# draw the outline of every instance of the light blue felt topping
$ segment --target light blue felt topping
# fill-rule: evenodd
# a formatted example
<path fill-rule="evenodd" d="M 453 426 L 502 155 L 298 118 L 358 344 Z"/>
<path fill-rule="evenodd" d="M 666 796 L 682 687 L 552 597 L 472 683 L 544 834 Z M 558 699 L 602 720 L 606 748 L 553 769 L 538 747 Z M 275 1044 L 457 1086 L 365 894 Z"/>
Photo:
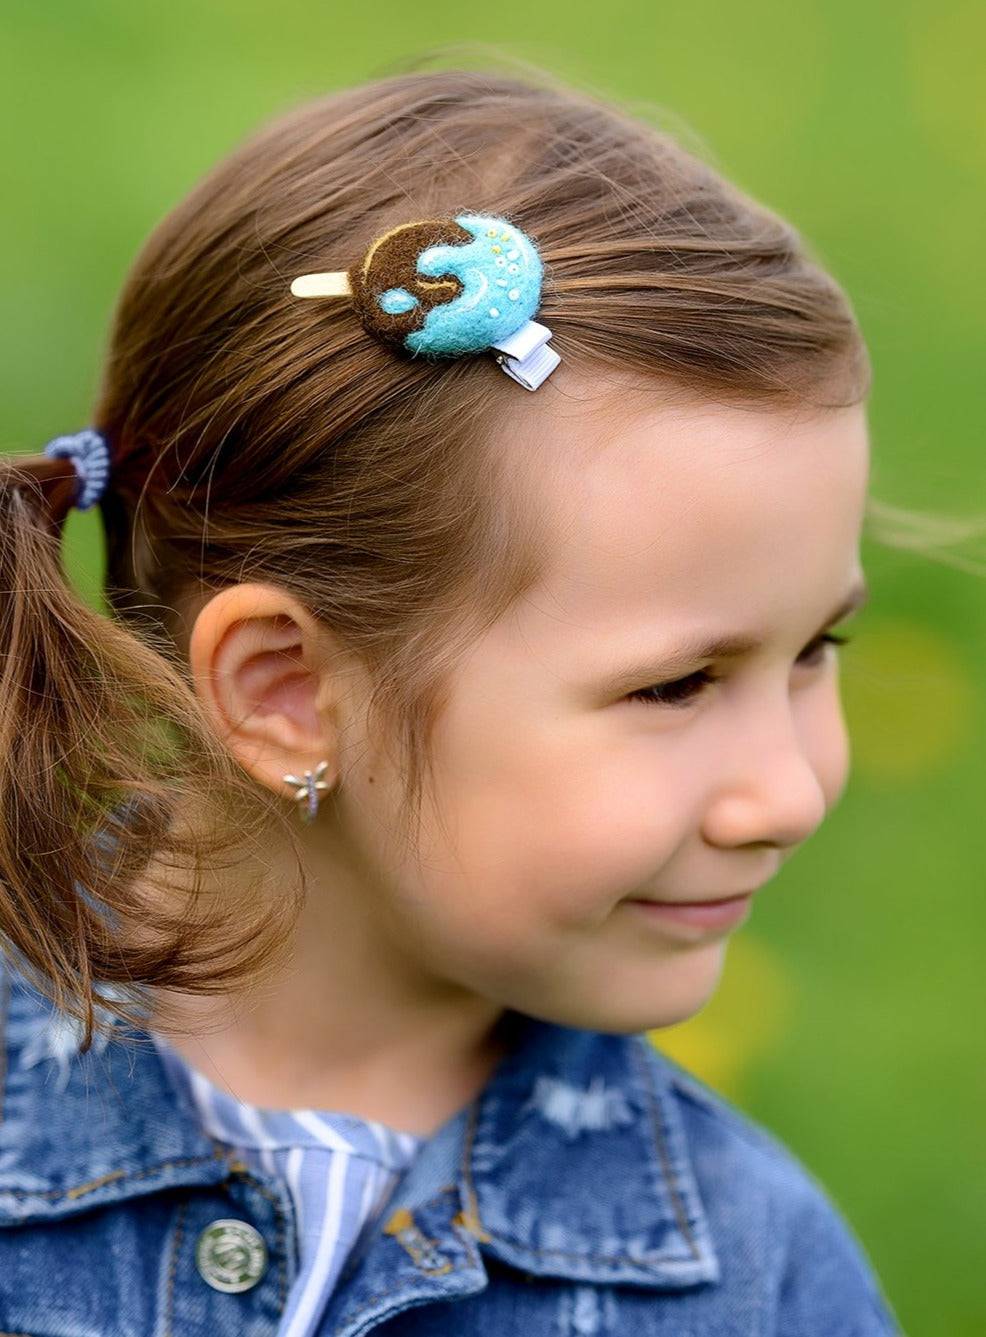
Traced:
<path fill-rule="evenodd" d="M 483 351 L 513 335 L 535 315 L 540 302 L 543 267 L 533 243 L 515 227 L 501 218 L 466 214 L 454 220 L 475 238 L 465 245 L 437 245 L 422 252 L 417 261 L 418 273 L 431 279 L 452 275 L 462 283 L 462 291 L 452 300 L 428 311 L 423 327 L 410 333 L 404 342 L 409 351 L 434 356 L 455 356 Z"/>
<path fill-rule="evenodd" d="M 381 294 L 378 299 L 378 304 L 385 313 L 391 315 L 403 314 L 413 309 L 419 305 L 418 299 L 404 288 L 392 288 Z"/>

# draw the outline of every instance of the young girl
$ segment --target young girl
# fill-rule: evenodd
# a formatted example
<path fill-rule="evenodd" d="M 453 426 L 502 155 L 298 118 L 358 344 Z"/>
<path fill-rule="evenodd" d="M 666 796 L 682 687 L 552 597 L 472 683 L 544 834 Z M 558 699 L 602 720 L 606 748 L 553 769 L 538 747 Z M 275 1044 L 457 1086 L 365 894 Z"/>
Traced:
<path fill-rule="evenodd" d="M 0 1329 L 33 1337 L 171 1334 L 620 1335 L 886 1334 L 896 1330 L 858 1248 L 822 1193 L 784 1151 L 635 1036 L 692 1014 L 715 988 L 729 931 L 838 797 L 847 773 L 834 652 L 839 624 L 864 597 L 857 548 L 866 480 L 866 355 L 845 298 L 784 225 L 657 133 L 576 95 L 483 75 L 429 72 L 308 105 L 264 131 L 205 181 L 148 242 L 122 294 L 93 428 L 6 463 L 1 483 L 0 874 L 7 1038 L 0 1151 Z M 108 619 L 79 605 L 59 575 L 59 531 L 69 507 L 99 505 L 108 537 Z"/>

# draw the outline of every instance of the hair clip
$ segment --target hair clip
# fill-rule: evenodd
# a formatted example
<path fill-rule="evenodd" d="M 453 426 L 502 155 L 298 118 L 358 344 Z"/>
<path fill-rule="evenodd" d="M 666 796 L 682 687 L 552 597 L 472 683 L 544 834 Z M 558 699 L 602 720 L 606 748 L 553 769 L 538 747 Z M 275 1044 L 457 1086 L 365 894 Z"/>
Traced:
<path fill-rule="evenodd" d="M 462 215 L 453 219 L 431 220 L 402 225 L 386 233 L 370 247 L 361 263 L 349 271 L 303 275 L 291 282 L 292 295 L 303 298 L 350 296 L 364 327 L 377 338 L 413 353 L 433 357 L 456 357 L 492 350 L 503 370 L 526 389 L 535 391 L 559 364 L 560 356 L 547 345 L 552 333 L 533 319 L 540 303 L 543 267 L 535 245 L 525 234 L 502 218 L 480 215 Z"/>
<path fill-rule="evenodd" d="M 108 443 L 101 433 L 94 429 L 88 428 L 74 434 L 54 438 L 44 449 L 44 454 L 50 458 L 70 460 L 75 470 L 78 481 L 74 507 L 83 512 L 94 506 L 103 496 L 109 479 L 111 464 Z"/>

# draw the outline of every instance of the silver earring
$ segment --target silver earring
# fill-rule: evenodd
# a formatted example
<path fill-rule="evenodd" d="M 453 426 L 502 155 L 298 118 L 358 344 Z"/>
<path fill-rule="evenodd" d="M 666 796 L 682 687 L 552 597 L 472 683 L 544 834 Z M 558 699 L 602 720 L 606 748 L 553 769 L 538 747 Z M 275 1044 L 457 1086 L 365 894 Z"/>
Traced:
<path fill-rule="evenodd" d="M 302 779 L 290 774 L 283 777 L 284 783 L 295 789 L 295 800 L 303 805 L 300 815 L 303 822 L 311 822 L 317 814 L 321 795 L 330 791 L 331 785 L 324 779 L 330 766 L 327 760 L 319 763 L 314 771 L 306 770 Z"/>

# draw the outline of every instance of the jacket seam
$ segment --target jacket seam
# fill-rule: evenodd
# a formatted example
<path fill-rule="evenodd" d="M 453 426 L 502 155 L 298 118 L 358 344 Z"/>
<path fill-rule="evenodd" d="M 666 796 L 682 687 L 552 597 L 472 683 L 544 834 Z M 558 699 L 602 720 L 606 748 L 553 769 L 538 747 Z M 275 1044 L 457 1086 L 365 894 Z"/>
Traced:
<path fill-rule="evenodd" d="M 610 1263 L 630 1264 L 651 1269 L 654 1264 L 645 1256 L 619 1255 L 599 1255 L 567 1252 L 562 1250 L 543 1250 L 524 1245 L 503 1234 L 490 1235 L 482 1226 L 483 1240 L 493 1241 L 510 1248 L 537 1258 L 559 1258 L 605 1264 Z M 456 1185 L 445 1185 L 435 1196 L 418 1205 L 414 1210 L 419 1211 L 436 1207 L 445 1195 L 456 1190 Z M 678 1262 L 690 1262 L 693 1256 L 675 1259 L 662 1255 L 655 1260 L 670 1266 Z M 473 1252 L 473 1239 L 469 1238 L 468 1245 Z M 473 1219 L 479 1225 L 478 1213 Z M 476 1201 L 470 1194 L 472 1204 Z M 466 1233 L 471 1235 L 466 1225 Z"/>
<path fill-rule="evenodd" d="M 381 1290 L 370 1296 L 356 1308 L 345 1314 L 341 1319 L 341 1324 L 345 1326 L 382 1300 L 395 1295 L 407 1289 L 417 1277 L 413 1277 L 401 1281 L 398 1285 Z"/>
<path fill-rule="evenodd" d="M 164 1337 L 172 1337 L 173 1332 L 174 1304 L 175 1285 L 180 1251 L 184 1237 L 187 1202 L 183 1200 L 179 1206 L 176 1219 L 171 1256 L 168 1272 L 165 1301 L 166 1305 Z"/>
<path fill-rule="evenodd" d="M 54 1190 L 34 1190 L 0 1187 L 0 1197 L 5 1196 L 23 1200 L 35 1198 L 54 1200 L 64 1198 L 73 1201 L 111 1182 L 122 1183 L 138 1181 L 172 1169 L 184 1169 L 200 1165 L 212 1164 L 218 1157 L 215 1153 L 210 1157 L 185 1158 L 160 1163 L 150 1168 L 130 1173 L 123 1171 L 114 1172 L 82 1185 Z"/>
<path fill-rule="evenodd" d="M 478 1237 L 488 1237 L 479 1215 L 478 1201 L 471 1173 L 471 1163 L 479 1117 L 480 1103 L 478 1098 L 472 1105 L 463 1141 L 460 1164 L 460 1181 L 465 1191 L 466 1199 L 466 1218 L 474 1228 Z"/>
<path fill-rule="evenodd" d="M 619 1255 L 599 1255 L 583 1253 L 573 1253 L 560 1250 L 549 1250 L 539 1249 L 516 1242 L 503 1235 L 491 1235 L 489 1239 L 516 1251 L 534 1258 L 550 1259 L 555 1258 L 597 1264 L 628 1264 L 652 1271 L 655 1264 L 665 1265 L 669 1267 L 694 1260 L 694 1255 L 676 1258 L 665 1255 L 656 1255 L 652 1261 L 645 1256 Z"/>
<path fill-rule="evenodd" d="M 416 1275 L 401 1281 L 398 1285 L 377 1291 L 356 1308 L 351 1310 L 341 1318 L 341 1323 L 345 1325 L 365 1312 L 380 1301 L 408 1289 L 412 1282 L 417 1280 Z M 475 1267 L 481 1266 L 481 1262 L 473 1241 L 466 1233 L 452 1226 L 464 1247 L 467 1255 L 467 1263 Z M 445 1300 L 450 1297 L 439 1296 Z M 453 1267 L 453 1272 L 460 1269 Z"/>
<path fill-rule="evenodd" d="M 697 1261 L 701 1259 L 701 1253 L 692 1231 L 678 1187 L 661 1122 L 650 1068 L 639 1050 L 644 1041 L 638 1041 L 632 1046 L 633 1060 L 638 1069 L 642 1071 L 644 1087 L 646 1091 L 649 1112 L 662 1169 L 669 1191 L 678 1226 L 689 1246 L 693 1259 Z"/>
<path fill-rule="evenodd" d="M 278 1267 L 278 1297 L 279 1311 L 283 1314 L 288 1295 L 286 1232 L 284 1216 L 280 1202 L 275 1194 L 247 1170 L 239 1170 L 229 1176 L 228 1183 L 234 1179 L 248 1183 L 268 1202 L 274 1213 L 279 1262 Z"/>

